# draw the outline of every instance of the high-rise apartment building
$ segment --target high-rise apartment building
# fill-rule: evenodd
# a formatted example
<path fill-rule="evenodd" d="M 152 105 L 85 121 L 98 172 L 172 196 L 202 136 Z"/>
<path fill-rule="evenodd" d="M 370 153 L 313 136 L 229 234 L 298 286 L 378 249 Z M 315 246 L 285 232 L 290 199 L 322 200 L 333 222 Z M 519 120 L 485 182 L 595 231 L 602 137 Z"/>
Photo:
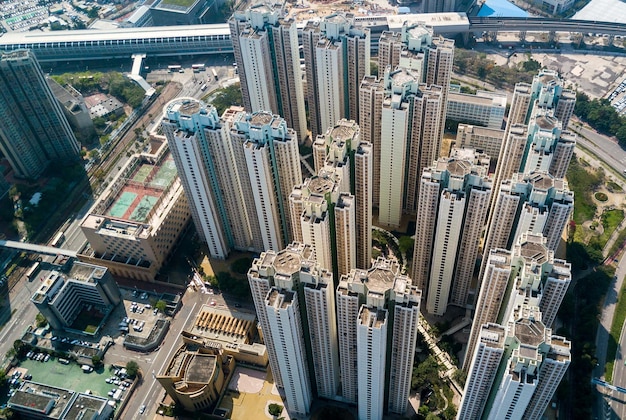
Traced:
<path fill-rule="evenodd" d="M 492 185 L 487 175 L 489 166 L 489 157 L 469 149 L 453 149 L 450 158 L 441 158 L 431 167 L 425 170 L 421 178 L 417 216 L 417 226 L 413 262 L 413 278 L 417 287 L 428 291 L 426 297 L 426 308 L 429 313 L 443 315 L 449 302 L 464 307 L 466 306 L 470 290 L 470 284 L 489 205 Z"/>
<path fill-rule="evenodd" d="M 361 140 L 361 131 L 355 121 L 341 120 L 333 127 L 328 129 L 324 135 L 318 136 L 313 145 L 313 152 L 318 170 L 318 177 L 331 177 L 338 186 L 338 192 L 345 193 L 340 203 L 329 210 L 335 214 L 335 237 L 331 236 L 331 241 L 336 247 L 337 252 L 336 256 L 339 274 L 346 274 L 354 267 L 366 269 L 371 265 L 372 247 L 372 170 L 374 155 L 371 144 Z M 354 265 L 348 262 L 347 256 L 354 254 Z M 347 216 L 354 211 L 354 221 Z M 295 209 L 298 214 L 303 214 L 301 210 Z M 322 190 L 318 189 L 317 194 L 322 194 Z"/>
<path fill-rule="evenodd" d="M 462 397 L 457 417 L 458 420 L 473 419 L 480 419 L 487 402 L 491 388 L 496 376 L 498 367 L 501 361 L 505 351 L 506 330 L 503 326 L 493 323 L 481 324 L 477 336 L 477 346 L 472 358 L 467 358 L 472 364 L 466 369 L 468 372 L 468 378 L 472 378 L 471 382 L 466 381 L 466 385 Z"/>
<path fill-rule="evenodd" d="M 541 313 L 538 307 L 524 304 L 515 308 L 505 326 L 494 324 L 488 324 L 481 326 L 479 342 L 472 356 L 472 361 L 457 419 L 527 419 L 536 420 L 540 419 L 566 371 L 571 359 L 571 343 L 562 337 L 553 335 L 541 320 Z"/>
<path fill-rule="evenodd" d="M 208 244 L 211 257 L 226 258 L 232 249 L 261 251 L 265 249 L 280 249 L 291 237 L 288 210 L 288 196 L 294 186 L 300 183 L 302 179 L 299 159 L 297 135 L 293 129 L 287 127 L 285 120 L 268 112 L 246 113 L 240 108 L 229 108 L 220 119 L 214 107 L 192 99 L 182 99 L 171 102 L 166 109 L 166 117 L 162 124 L 164 132 L 169 143 L 189 201 L 194 222 L 200 238 Z"/>
<path fill-rule="evenodd" d="M 244 106 L 247 112 L 267 111 L 279 115 L 285 119 L 287 126 L 296 130 L 299 139 L 307 138 L 306 114 L 304 103 L 304 91 L 300 64 L 296 23 L 293 19 L 283 17 L 283 8 L 265 3 L 259 3 L 243 11 L 235 11 L 229 22 L 234 54 L 238 67 Z"/>
<path fill-rule="evenodd" d="M 480 291 L 463 367 L 468 372 L 474 348 L 477 344 L 482 326 L 489 323 L 504 324 L 514 309 L 522 304 L 536 306 L 541 310 L 544 325 L 551 327 L 571 281 L 571 265 L 565 261 L 554 258 L 554 252 L 546 248 L 546 238 L 540 234 L 523 233 L 511 251 L 503 249 L 491 249 L 485 268 L 485 274 L 481 280 Z"/>
<path fill-rule="evenodd" d="M 379 68 L 380 78 L 366 77 L 360 81 L 360 118 L 362 122 L 363 140 L 371 142 L 374 150 L 374 178 L 373 203 L 379 210 L 379 224 L 398 228 L 402 213 L 415 214 L 420 173 L 438 158 L 445 121 L 448 92 L 454 48 L 453 41 L 439 37 L 434 37 L 432 29 L 423 25 L 404 25 L 401 32 L 383 32 L 379 41 Z"/>
<path fill-rule="evenodd" d="M 560 122 L 563 130 L 567 129 L 571 116 L 573 113 L 576 100 L 576 95 L 574 91 L 564 88 L 564 82 L 555 70 L 542 69 L 533 79 L 532 84 L 522 83 L 516 84 L 514 91 L 507 124 L 509 127 L 515 124 L 527 124 L 532 116 L 540 108 L 550 109 L 554 111 L 554 115 Z"/>
<path fill-rule="evenodd" d="M 57 165 L 64 165 L 76 162 L 79 157 L 79 145 L 62 110 L 61 106 L 54 96 L 46 80 L 43 72 L 33 53 L 28 50 L 17 50 L 1 54 L 0 61 L 0 117 L 2 121 L 0 128 L 0 150 L 8 160 L 17 178 L 37 179 L 53 161 Z"/>
<path fill-rule="evenodd" d="M 353 14 L 336 13 L 323 18 L 321 21 L 309 21 L 303 29 L 302 40 L 306 70 L 307 98 L 311 132 L 313 140 L 344 117 L 359 122 L 360 84 L 363 78 L 370 75 L 370 28 L 356 25 Z"/>
<path fill-rule="evenodd" d="M 408 277 L 400 274 L 400 268 L 397 262 L 379 258 L 369 270 L 356 269 L 341 278 L 337 291 L 337 312 L 341 375 L 343 397 L 347 402 L 358 403 L 359 419 L 381 419 L 385 408 L 384 400 L 388 401 L 386 408 L 391 413 L 404 414 L 407 408 L 411 374 L 415 351 L 421 294 Z M 358 315 L 356 326 L 354 315 Z M 391 335 L 390 341 L 386 338 Z"/>
<path fill-rule="evenodd" d="M 443 96 L 440 86 L 418 83 L 417 75 L 410 70 L 400 69 L 392 72 L 386 72 L 384 79 L 385 94 L 381 111 L 380 171 L 379 224 L 399 228 L 403 213 L 415 213 L 417 207 L 418 181 L 422 170 L 430 165 L 438 158 L 441 140 L 438 134 Z"/>
<path fill-rule="evenodd" d="M 336 398 L 339 386 L 339 362 L 333 277 L 329 271 L 321 269 L 313 258 L 313 251 L 309 245 L 293 243 L 280 252 L 270 251 L 263 252 L 260 257 L 255 259 L 248 273 L 248 278 L 262 333 L 267 348 L 270 365 L 276 385 L 285 391 L 287 408 L 291 414 L 302 415 L 308 413 L 312 398 L 311 377 L 317 389 L 317 394 L 326 398 Z M 307 360 L 312 360 L 313 372 L 309 372 Z"/>
<path fill-rule="evenodd" d="M 570 216 L 573 211 L 574 197 L 565 180 L 556 178 L 545 172 L 533 172 L 525 175 L 520 173 L 514 174 L 512 178 L 501 183 L 494 205 L 493 214 L 498 216 L 491 218 L 488 228 L 484 248 L 486 253 L 493 249 L 510 249 L 518 241 L 522 234 L 527 232 L 543 234 L 547 239 L 547 245 L 550 250 L 556 251 L 561 239 L 562 234 L 567 225 Z M 481 272 L 481 278 L 484 271 L 485 258 Z"/>
<path fill-rule="evenodd" d="M 354 269 L 342 276 L 335 294 L 332 273 L 319 267 L 313 257 L 313 250 L 311 246 L 294 242 L 281 252 L 267 251 L 254 261 L 248 273 L 248 278 L 276 384 L 285 390 L 287 408 L 290 412 L 301 415 L 308 412 L 313 386 L 319 396 L 358 405 L 359 419 L 381 419 L 385 411 L 404 415 L 407 408 L 416 343 L 421 293 L 407 276 L 401 274 L 398 262 L 379 258 L 369 270 Z M 307 374 L 311 381 L 303 381 Z"/>

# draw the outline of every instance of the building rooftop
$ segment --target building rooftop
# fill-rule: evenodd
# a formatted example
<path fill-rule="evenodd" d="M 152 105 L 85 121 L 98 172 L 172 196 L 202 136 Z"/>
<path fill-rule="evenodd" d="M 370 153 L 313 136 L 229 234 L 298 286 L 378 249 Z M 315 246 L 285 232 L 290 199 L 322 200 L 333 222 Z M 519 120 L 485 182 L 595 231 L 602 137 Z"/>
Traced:
<path fill-rule="evenodd" d="M 272 122 L 273 118 L 273 115 L 268 112 L 260 111 L 255 113 L 250 116 L 250 123 L 252 126 L 259 127 L 266 125 Z"/>
<path fill-rule="evenodd" d="M 203 305 L 198 314 L 191 328 L 187 331 L 188 335 L 222 343 L 238 344 L 249 343 L 254 333 L 255 321 L 256 317 L 252 314 L 240 312 L 232 312 L 226 309 L 217 308 L 209 305 Z"/>
<path fill-rule="evenodd" d="M 25 381 L 22 385 L 8 401 L 8 407 L 15 406 L 34 412 L 46 414 L 48 419 L 60 419 L 65 411 L 71 404 L 76 393 L 73 391 L 54 387 L 29 381 Z"/>
<path fill-rule="evenodd" d="M 368 307 L 364 305 L 361 307 L 359 319 L 361 325 L 371 328 L 379 329 L 385 324 L 387 315 L 387 311 L 383 309 L 379 309 L 374 307 Z"/>
<path fill-rule="evenodd" d="M 554 178 L 549 173 L 545 172 L 532 172 L 526 176 L 525 174 L 525 179 L 532 184 L 534 188 L 543 190 L 547 190 L 555 185 Z"/>
<path fill-rule="evenodd" d="M 532 261 L 538 264 L 542 264 L 550 259 L 550 252 L 546 245 L 547 240 L 543 235 L 523 234 L 520 239 L 520 244 L 514 247 L 516 254 L 523 257 L 527 260 Z"/>

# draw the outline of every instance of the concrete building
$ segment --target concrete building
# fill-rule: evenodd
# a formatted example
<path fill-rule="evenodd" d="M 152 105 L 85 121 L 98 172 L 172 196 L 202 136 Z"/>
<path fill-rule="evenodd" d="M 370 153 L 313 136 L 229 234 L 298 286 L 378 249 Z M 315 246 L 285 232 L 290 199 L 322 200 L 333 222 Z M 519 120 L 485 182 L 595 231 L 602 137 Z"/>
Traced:
<path fill-rule="evenodd" d="M 86 106 L 85 101 L 81 94 L 71 86 L 64 87 L 58 84 L 55 80 L 47 76 L 46 80 L 53 94 L 62 107 L 64 113 L 78 140 L 84 142 L 89 142 L 95 138 L 96 134 L 95 128 L 89 112 Z"/>
<path fill-rule="evenodd" d="M 190 219 L 189 204 L 167 144 L 163 142 L 154 154 L 141 153 L 131 157 L 94 204 L 82 221 L 80 227 L 89 244 L 79 255 L 79 260 L 107 267 L 111 274 L 132 279 L 147 281 L 154 281 L 159 270 L 168 259 Z"/>
<path fill-rule="evenodd" d="M 284 119 L 266 112 L 246 113 L 240 108 L 232 107 L 219 119 L 215 108 L 194 99 L 179 99 L 171 102 L 166 109 L 166 118 L 162 124 L 165 135 L 168 140 L 190 204 L 192 216 L 200 237 L 209 247 L 211 257 L 226 258 L 232 249 L 259 251 L 266 249 L 278 249 L 291 237 L 288 209 L 288 197 L 294 186 L 300 183 L 302 179 L 298 152 L 298 141 L 295 132 L 286 125 Z"/>
<path fill-rule="evenodd" d="M 259 3 L 243 11 L 235 11 L 229 22 L 235 60 L 238 65 L 244 106 L 247 112 L 267 111 L 281 116 L 286 120 L 287 126 L 296 130 L 299 139 L 303 140 L 308 136 L 302 74 L 300 66 L 296 21 L 284 18 L 282 6 Z"/>
<path fill-rule="evenodd" d="M 353 121 L 341 120 L 333 127 L 328 129 L 324 135 L 318 136 L 313 145 L 314 154 L 318 175 L 309 181 L 306 197 L 317 197 L 307 205 L 306 215 L 308 224 L 315 222 L 310 218 L 313 201 L 320 201 L 323 196 L 330 203 L 335 203 L 334 207 L 328 207 L 328 211 L 335 214 L 335 225 L 331 229 L 330 242 L 335 250 L 337 261 L 338 274 L 346 274 L 353 268 L 368 268 L 371 263 L 372 177 L 373 152 L 371 144 L 361 141 L 359 126 Z M 300 217 L 303 213 L 302 202 L 302 189 L 298 187 L 290 197 L 291 221 L 296 223 L 293 229 L 295 239 L 312 244 L 311 239 L 298 239 L 306 230 L 313 231 L 305 227 L 303 218 L 300 226 Z M 332 181 L 335 192 L 329 196 L 325 194 L 330 191 Z M 317 257 L 319 263 L 325 267 L 324 263 Z M 325 252 L 330 253 L 330 249 L 322 248 Z M 312 189 L 311 184 L 318 185 Z M 327 181 L 320 183 L 322 179 Z"/>
<path fill-rule="evenodd" d="M 234 148 L 242 149 L 242 145 L 234 144 L 229 135 L 229 125 L 231 117 L 243 109 L 229 109 L 221 120 L 214 107 L 195 100 L 183 100 L 172 101 L 166 108 L 166 117 L 162 123 L 163 130 L 171 149 L 185 193 L 190 204 L 191 214 L 200 239 L 208 245 L 211 256 L 217 258 L 226 258 L 231 249 L 260 250 L 262 246 L 259 224 L 256 219 L 255 206 L 242 206 L 246 199 L 244 186 L 250 188 L 245 164 L 236 164 Z"/>
<path fill-rule="evenodd" d="M 68 272 L 53 271 L 45 278 L 41 279 L 41 283 L 31 298 L 32 302 L 46 319 L 51 327 L 56 330 L 71 330 L 78 333 L 94 335 L 98 332 L 101 323 L 115 308 L 122 300 L 121 294 L 115 281 L 106 267 L 98 266 L 75 261 L 69 265 Z M 74 325 L 77 320 L 84 317 L 91 318 L 94 323 L 99 320 L 96 331 L 87 332 L 80 326 Z"/>
<path fill-rule="evenodd" d="M 185 25 L 192 25 L 208 23 L 207 14 L 215 4 L 215 0 L 195 0 L 184 2 L 168 0 L 157 0 L 150 6 L 150 13 L 152 20 L 154 26 Z"/>
<path fill-rule="evenodd" d="M 573 113 L 576 100 L 576 95 L 574 91 L 564 88 L 564 82 L 555 70 L 543 69 L 533 79 L 532 84 L 518 83 L 515 87 L 507 125 L 520 124 L 527 124 L 532 116 L 541 108 L 550 109 L 554 111 L 554 115 L 561 123 L 562 130 L 567 130 L 570 118 Z"/>
<path fill-rule="evenodd" d="M 109 403 L 108 398 L 51 386 L 30 381 L 23 381 L 21 385 L 9 399 L 6 406 L 22 418 L 56 420 L 87 418 L 94 420 L 105 420 L 111 418 L 115 410 Z"/>
<path fill-rule="evenodd" d="M 280 252 L 266 251 L 253 261 L 248 277 L 264 340 L 268 350 L 270 365 L 277 386 L 284 389 L 288 412 L 298 415 L 308 414 L 312 399 L 311 376 L 317 388 L 317 394 L 329 398 L 336 398 L 339 386 L 339 362 L 333 277 L 329 271 L 321 269 L 313 259 L 313 251 L 309 245 L 293 243 Z M 311 361 L 314 370 L 310 373 L 307 360 Z"/>
<path fill-rule="evenodd" d="M 219 346 L 210 345 L 200 346 L 184 342 L 175 352 L 156 378 L 169 396 L 187 411 L 194 412 L 209 408 L 218 401 L 225 385 L 225 380 L 234 367 L 234 360 L 223 357 L 220 353 Z"/>
<path fill-rule="evenodd" d="M 379 214 L 378 221 L 382 226 L 399 227 L 403 213 L 415 214 L 417 208 L 418 190 L 418 179 L 423 169 L 429 166 L 438 158 L 441 141 L 439 134 L 439 119 L 443 102 L 443 92 L 439 86 L 418 83 L 418 75 L 407 69 L 399 69 L 393 72 L 386 72 L 384 80 L 385 93 L 381 113 L 380 183 Z"/>
<path fill-rule="evenodd" d="M 379 70 L 380 78 L 366 77 L 360 81 L 360 118 L 363 122 L 363 139 L 372 143 L 375 157 L 373 203 L 379 210 L 379 223 L 397 228 L 402 211 L 414 215 L 418 186 L 417 180 L 422 170 L 438 158 L 444 126 L 454 47 L 453 41 L 440 37 L 434 37 L 432 29 L 421 24 L 408 25 L 404 24 L 399 32 L 383 32 L 379 41 Z M 388 184 L 392 178 L 394 188 L 390 189 Z M 381 178 L 381 173 L 393 175 Z M 403 191 L 398 190 L 398 185 L 402 185 Z M 438 109 L 434 108 L 438 100 Z"/>
<path fill-rule="evenodd" d="M 408 277 L 400 274 L 400 268 L 397 262 L 379 258 L 369 270 L 352 270 L 348 275 L 342 276 L 337 289 L 337 311 L 342 391 L 343 400 L 358 404 L 359 419 L 381 419 L 385 411 L 402 415 L 406 412 L 416 343 L 421 293 Z M 357 322 L 355 327 L 355 314 Z"/>
<path fill-rule="evenodd" d="M 547 245 L 550 250 L 556 251 L 573 210 L 574 197 L 565 180 L 555 178 L 545 172 L 533 172 L 526 175 L 519 173 L 501 184 L 495 199 L 493 214 L 498 215 L 490 220 L 485 241 L 484 248 L 486 253 L 493 249 L 510 249 L 519 239 L 523 233 L 530 232 L 543 234 L 547 239 Z M 481 270 L 481 278 L 484 271 L 484 261 Z"/>
<path fill-rule="evenodd" d="M 370 30 L 365 26 L 356 26 L 353 14 L 336 13 L 325 17 L 320 21 L 308 21 L 302 32 L 302 41 L 306 71 L 307 97 L 311 133 L 313 139 L 335 125 L 341 118 L 352 119 L 359 123 L 360 84 L 364 77 L 370 75 Z"/>
<path fill-rule="evenodd" d="M 470 296 L 470 284 L 479 249 L 480 240 L 487 216 L 492 185 L 487 175 L 489 164 L 489 157 L 469 149 L 453 149 L 450 158 L 442 158 L 422 173 L 418 205 L 416 238 L 413 261 L 413 278 L 417 286 L 428 291 L 426 298 L 426 311 L 436 315 L 443 315 L 449 303 L 465 307 Z"/>
<path fill-rule="evenodd" d="M 505 131 L 500 129 L 494 129 L 466 124 L 458 124 L 457 135 L 455 142 L 455 147 L 460 148 L 471 148 L 482 151 L 491 157 L 493 165 L 500 153 L 501 147 L 503 143 Z"/>
<path fill-rule="evenodd" d="M 61 106 L 55 98 L 47 82 L 43 72 L 33 53 L 28 50 L 16 50 L 11 52 L 3 53 L 0 58 L 0 118 L 3 122 L 0 128 L 0 150 L 9 162 L 16 176 L 22 178 L 37 179 L 53 161 L 55 165 L 64 165 L 76 163 L 79 157 L 79 145 L 62 110 Z"/>
<path fill-rule="evenodd" d="M 571 359 L 571 343 L 562 337 L 552 335 L 550 330 L 541 321 L 541 313 L 536 306 L 524 305 L 517 307 L 504 327 L 496 324 L 488 324 L 481 327 L 480 342 L 472 356 L 472 361 L 457 419 L 475 418 L 498 419 L 509 418 L 540 419 L 566 371 Z"/>
<path fill-rule="evenodd" d="M 451 85 L 447 104 L 446 119 L 469 124 L 478 125 L 496 130 L 502 129 L 506 109 L 507 101 L 506 94 L 497 93 L 485 91 L 478 91 L 474 94 L 465 94 L 460 92 L 460 86 L 456 85 Z"/>
<path fill-rule="evenodd" d="M 520 237 L 511 251 L 500 249 L 491 249 L 484 274 L 480 283 L 480 291 L 476 307 L 472 329 L 468 343 L 463 369 L 468 370 L 481 327 L 488 323 L 497 323 L 503 325 L 515 308 L 523 304 L 537 306 L 542 312 L 542 318 L 544 325 L 551 327 L 571 281 L 571 265 L 564 260 L 556 259 L 553 252 L 546 247 L 546 238 L 541 235 L 526 233 Z"/>
<path fill-rule="evenodd" d="M 467 369 L 468 376 L 457 416 L 457 420 L 472 419 L 479 419 L 486 405 L 492 385 L 496 377 L 497 371 L 505 351 L 505 347 L 506 329 L 500 325 L 493 323 L 489 323 L 480 325 L 477 336 L 477 346 L 475 352 L 472 353 L 473 357 L 466 359 L 471 362 Z"/>

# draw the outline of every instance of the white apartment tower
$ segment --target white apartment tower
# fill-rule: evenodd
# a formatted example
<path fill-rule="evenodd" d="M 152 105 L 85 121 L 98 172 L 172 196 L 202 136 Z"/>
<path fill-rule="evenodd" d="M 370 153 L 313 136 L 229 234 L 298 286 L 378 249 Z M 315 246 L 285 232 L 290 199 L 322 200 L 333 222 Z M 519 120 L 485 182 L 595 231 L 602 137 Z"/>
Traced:
<path fill-rule="evenodd" d="M 468 374 L 465 387 L 457 416 L 457 420 L 474 419 L 479 419 L 485 407 L 499 366 L 505 350 L 506 329 L 500 325 L 492 323 L 479 325 L 477 332 L 476 339 L 477 344 L 476 351 L 472 353 L 473 357 L 467 357 L 471 363 L 466 370 Z"/>
<path fill-rule="evenodd" d="M 430 86 L 419 82 L 418 74 L 411 70 L 399 69 L 392 72 L 386 72 L 384 79 L 385 96 L 382 104 L 381 115 L 380 165 L 379 170 L 380 175 L 379 195 L 379 224 L 398 228 L 403 213 L 415 213 L 417 208 L 418 180 L 423 169 L 429 166 L 438 158 L 441 139 L 439 135 L 439 121 L 443 98 L 442 89 L 438 86 Z"/>
<path fill-rule="evenodd" d="M 511 252 L 501 249 L 491 249 L 481 286 L 463 368 L 468 371 L 481 326 L 490 323 L 504 324 L 514 310 L 523 305 L 537 306 L 542 312 L 542 320 L 547 327 L 551 327 L 571 281 L 571 265 L 565 261 L 554 258 L 554 252 L 546 248 L 546 238 L 539 234 L 523 233 Z"/>
<path fill-rule="evenodd" d="M 293 19 L 284 18 L 282 7 L 261 2 L 243 11 L 236 11 L 230 19 L 229 23 L 235 59 L 238 65 L 244 105 L 247 112 L 266 111 L 282 116 L 286 120 L 287 126 L 296 130 L 299 138 L 303 139 L 307 137 L 306 114 L 304 103 L 304 91 L 299 58 L 298 39 L 296 23 Z"/>
<path fill-rule="evenodd" d="M 358 418 L 368 420 L 382 419 L 384 410 L 385 378 L 385 369 L 387 346 L 386 347 L 389 320 L 387 310 L 380 308 L 363 305 L 360 309 L 357 321 L 356 334 L 358 391 Z"/>
<path fill-rule="evenodd" d="M 385 95 L 384 87 L 381 80 L 374 76 L 365 76 L 361 82 L 360 87 L 360 104 L 359 113 L 361 133 L 362 140 L 371 144 L 372 150 L 372 163 L 373 167 L 372 172 L 372 205 L 378 208 L 380 196 L 380 173 L 381 133 L 381 124 L 382 106 Z"/>
<path fill-rule="evenodd" d="M 214 107 L 197 100 L 188 98 L 174 100 L 166 107 L 166 117 L 162 124 L 165 135 L 170 144 L 177 168 L 192 210 L 193 219 L 201 239 L 206 242 L 213 258 L 226 258 L 232 249 L 261 251 L 265 249 L 280 249 L 290 236 L 287 209 L 287 198 L 290 191 L 302 179 L 298 151 L 298 141 L 294 130 L 287 127 L 284 119 L 266 112 L 247 114 L 241 108 L 231 107 L 220 119 Z"/>
<path fill-rule="evenodd" d="M 361 80 L 370 74 L 370 29 L 355 25 L 354 15 L 337 13 L 325 17 L 320 21 L 308 21 L 302 33 L 302 39 L 306 71 L 307 97 L 311 132 L 314 139 L 343 118 L 352 119 L 359 123 L 359 88 Z"/>
<path fill-rule="evenodd" d="M 411 375 L 417 336 L 417 327 L 421 294 L 408 277 L 400 274 L 400 268 L 397 262 L 379 258 L 369 270 L 356 269 L 341 278 L 337 291 L 337 303 L 338 335 L 340 339 L 340 354 L 341 380 L 344 400 L 348 402 L 358 402 L 359 419 L 381 419 L 385 409 L 384 400 L 389 400 L 386 409 L 391 413 L 404 414 L 407 408 Z M 389 366 L 386 361 L 386 354 L 390 354 Z M 357 324 L 353 322 L 357 314 Z M 385 389 L 386 382 L 390 386 Z M 390 340 L 385 339 L 391 334 Z"/>
<path fill-rule="evenodd" d="M 509 250 L 495 249 L 491 249 L 488 254 L 485 273 L 482 279 L 471 330 L 466 350 L 466 357 L 464 358 L 463 369 L 467 372 L 471 371 L 470 365 L 473 360 L 471 356 L 474 352 L 474 348 L 480 341 L 483 328 L 490 323 L 498 322 L 498 316 L 502 302 L 505 297 L 511 274 L 511 254 Z M 465 418 L 475 418 L 474 416 L 464 417 Z"/>
<path fill-rule="evenodd" d="M 268 325 L 271 330 L 271 336 L 274 341 L 274 345 L 279 373 L 283 378 L 284 389 L 288 411 L 296 415 L 304 415 L 308 414 L 313 398 L 307 366 L 303 329 L 300 318 L 300 310 L 296 291 L 271 288 L 265 300 L 265 308 L 267 315 Z"/>
<path fill-rule="evenodd" d="M 255 259 L 248 273 L 248 278 L 270 362 L 270 366 L 277 386 L 285 389 L 287 407 L 290 413 L 301 415 L 308 413 L 312 397 L 311 382 L 316 386 L 318 395 L 327 398 L 336 398 L 339 387 L 339 363 L 333 276 L 329 271 L 321 269 L 314 259 L 311 246 L 294 242 L 281 252 L 269 251 L 263 252 L 259 258 Z M 307 360 L 312 360 L 313 372 L 309 372 Z"/>
<path fill-rule="evenodd" d="M 512 178 L 501 183 L 494 205 L 493 214 L 498 216 L 491 219 L 484 245 L 485 252 L 497 248 L 510 249 L 525 232 L 542 233 L 547 239 L 547 244 L 549 249 L 556 251 L 562 234 L 567 225 L 570 216 L 573 211 L 573 193 L 569 189 L 566 180 L 555 178 L 545 172 L 533 172 L 525 175 L 520 173 L 514 174 Z M 481 270 L 481 277 L 484 270 L 484 266 Z"/>
<path fill-rule="evenodd" d="M 576 95 L 574 91 L 564 88 L 564 82 L 555 70 L 543 69 L 533 79 L 532 84 L 522 83 L 516 84 L 509 114 L 508 125 L 519 124 L 527 124 L 532 116 L 541 108 L 554 110 L 554 115 L 561 123 L 562 129 L 566 130 L 568 126 L 570 117 L 573 113 L 576 100 Z"/>
<path fill-rule="evenodd" d="M 167 105 L 162 127 L 169 144 L 182 183 L 190 205 L 192 217 L 200 239 L 208 245 L 211 256 L 215 258 L 226 258 L 231 249 L 260 249 L 260 242 L 255 243 L 254 236 L 261 237 L 256 220 L 253 203 L 249 206 L 240 206 L 244 202 L 242 177 L 246 175 L 246 168 L 234 165 L 233 147 L 228 134 L 228 123 L 219 117 L 214 107 L 193 99 L 181 99 L 172 101 Z M 225 115 L 226 120 L 234 112 L 243 111 L 239 108 L 229 110 Z"/>
<path fill-rule="evenodd" d="M 255 204 L 257 219 L 259 223 L 263 249 L 281 249 L 290 241 L 291 233 L 288 198 L 294 187 L 302 182 L 302 176 L 298 148 L 298 138 L 294 130 L 288 127 L 284 119 L 268 112 L 257 112 L 252 114 L 238 113 L 233 118 L 229 133 L 232 140 L 237 145 L 236 162 L 244 164 L 247 169 L 247 181 L 250 187 L 252 202 L 244 201 L 248 205 Z"/>
<path fill-rule="evenodd" d="M 540 419 L 566 371 L 571 359 L 571 343 L 562 337 L 551 335 L 551 330 L 542 323 L 540 310 L 537 306 L 521 305 L 514 310 L 505 326 L 494 324 L 482 325 L 479 341 L 472 355 L 472 361 L 457 419 L 529 419 L 536 420 Z"/>
<path fill-rule="evenodd" d="M 342 221 L 335 219 L 338 265 L 347 269 L 339 270 L 339 274 L 345 274 L 355 267 L 365 269 L 370 267 L 371 261 L 372 179 L 372 169 L 374 156 L 371 144 L 362 141 L 361 132 L 358 125 L 353 121 L 342 119 L 333 127 L 328 129 L 325 134 L 317 137 L 313 145 L 313 149 L 319 178 L 324 173 L 326 178 L 331 176 L 337 184 L 338 191 L 350 195 L 343 198 L 340 206 L 335 206 L 333 210 L 336 218 L 343 214 Z M 353 210 L 355 218 L 352 222 L 347 217 Z M 353 249 L 357 259 L 347 259 L 347 255 L 352 255 Z M 346 253 L 346 258 L 339 257 L 341 253 Z M 295 208 L 296 213 L 301 214 L 301 210 Z"/>
<path fill-rule="evenodd" d="M 418 205 L 416 238 L 413 261 L 413 278 L 417 286 L 428 291 L 426 298 L 427 312 L 443 316 L 449 303 L 465 307 L 470 292 L 469 288 L 489 205 L 491 190 L 491 181 L 487 176 L 489 164 L 489 157 L 469 149 L 453 149 L 450 158 L 441 158 L 431 167 L 425 170 L 422 175 Z"/>

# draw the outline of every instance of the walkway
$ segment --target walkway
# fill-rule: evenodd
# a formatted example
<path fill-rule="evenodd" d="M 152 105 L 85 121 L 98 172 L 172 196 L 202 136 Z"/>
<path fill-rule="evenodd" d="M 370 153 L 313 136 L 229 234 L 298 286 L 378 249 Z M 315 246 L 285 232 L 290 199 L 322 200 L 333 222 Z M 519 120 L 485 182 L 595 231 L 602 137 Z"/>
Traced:
<path fill-rule="evenodd" d="M 62 255 L 75 258 L 77 256 L 77 252 L 71 250 L 47 246 L 31 244 L 30 243 L 14 241 L 6 240 L 0 240 L 0 246 L 16 249 L 29 252 L 55 256 Z"/>

